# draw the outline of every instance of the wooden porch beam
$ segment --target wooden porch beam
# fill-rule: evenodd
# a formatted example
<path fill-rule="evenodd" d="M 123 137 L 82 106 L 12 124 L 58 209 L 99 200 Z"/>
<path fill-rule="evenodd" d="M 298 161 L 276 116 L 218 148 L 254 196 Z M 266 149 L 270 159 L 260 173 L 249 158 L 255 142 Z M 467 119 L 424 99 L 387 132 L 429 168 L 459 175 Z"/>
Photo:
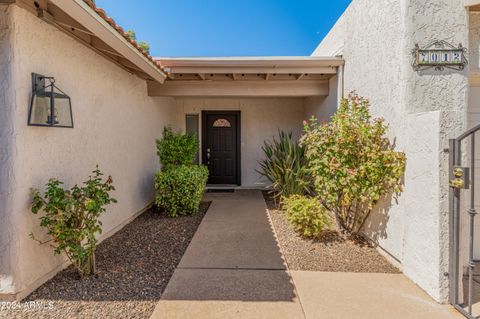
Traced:
<path fill-rule="evenodd" d="M 202 73 L 209 74 L 233 74 L 231 73 L 240 74 L 264 74 L 268 73 L 279 74 L 297 74 L 301 73 L 318 74 L 337 74 L 337 67 L 295 67 L 277 68 L 255 67 L 248 67 L 244 68 L 242 67 L 226 68 L 222 67 L 170 67 L 170 72 L 173 73 L 196 74 Z"/>
<path fill-rule="evenodd" d="M 480 5 L 480 0 L 464 0 L 464 5 L 467 7 L 477 6 Z"/>
<path fill-rule="evenodd" d="M 192 97 L 297 97 L 320 96 L 327 96 L 329 93 L 329 85 L 328 81 L 320 81 L 310 80 L 298 81 L 294 80 L 276 81 L 212 81 L 204 81 L 200 80 L 196 81 L 166 81 L 162 84 L 157 83 L 150 81 L 148 83 L 148 96 Z"/>

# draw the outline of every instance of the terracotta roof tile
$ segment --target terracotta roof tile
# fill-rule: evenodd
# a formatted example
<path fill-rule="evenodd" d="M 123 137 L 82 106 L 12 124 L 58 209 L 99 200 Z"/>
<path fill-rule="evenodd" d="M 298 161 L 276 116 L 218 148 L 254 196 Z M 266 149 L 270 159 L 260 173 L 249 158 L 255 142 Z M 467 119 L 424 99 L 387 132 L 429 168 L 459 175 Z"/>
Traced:
<path fill-rule="evenodd" d="M 93 0 L 84 0 L 85 3 L 90 7 L 103 19 L 111 26 L 130 43 L 150 61 L 154 64 L 157 68 L 165 73 L 167 73 L 163 68 L 158 61 L 154 60 L 148 53 L 139 46 L 137 42 L 130 37 L 124 30 L 121 26 L 120 26 L 110 17 L 107 14 L 104 10 L 96 6 Z"/>

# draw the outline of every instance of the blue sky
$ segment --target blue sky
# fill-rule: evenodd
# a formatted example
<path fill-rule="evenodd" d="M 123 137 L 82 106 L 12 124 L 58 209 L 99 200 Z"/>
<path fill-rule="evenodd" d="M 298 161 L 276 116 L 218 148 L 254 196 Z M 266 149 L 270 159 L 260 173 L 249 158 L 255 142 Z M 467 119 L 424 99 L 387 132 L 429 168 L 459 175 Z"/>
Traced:
<path fill-rule="evenodd" d="M 126 30 L 131 29 L 136 30 L 137 40 L 150 42 L 152 55 L 165 57 L 174 56 L 283 56 L 309 55 L 328 32 L 352 0 L 133 0 L 97 0 L 96 5 L 102 8 Z"/>

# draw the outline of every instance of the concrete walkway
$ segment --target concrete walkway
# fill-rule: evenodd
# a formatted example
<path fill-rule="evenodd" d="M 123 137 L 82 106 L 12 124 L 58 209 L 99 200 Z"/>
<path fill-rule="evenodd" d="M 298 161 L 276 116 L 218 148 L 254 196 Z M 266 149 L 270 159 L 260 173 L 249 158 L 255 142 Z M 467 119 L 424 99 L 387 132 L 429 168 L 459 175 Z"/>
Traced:
<path fill-rule="evenodd" d="M 439 305 L 432 300 L 421 290 L 402 275 L 394 274 L 362 274 L 289 271 L 284 261 L 269 220 L 262 194 L 258 191 L 241 190 L 234 193 L 207 194 L 205 199 L 213 201 L 207 213 L 169 283 L 151 318 L 156 319 L 199 318 L 293 318 L 374 318 L 382 319 L 429 318 L 436 319 L 461 318 L 451 307 Z"/>

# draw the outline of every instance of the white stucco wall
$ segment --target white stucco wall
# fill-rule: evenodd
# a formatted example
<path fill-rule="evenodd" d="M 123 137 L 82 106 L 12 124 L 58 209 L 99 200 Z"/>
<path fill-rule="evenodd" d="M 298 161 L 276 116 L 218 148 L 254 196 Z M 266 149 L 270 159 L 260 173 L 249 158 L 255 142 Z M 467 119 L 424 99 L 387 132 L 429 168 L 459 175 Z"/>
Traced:
<path fill-rule="evenodd" d="M 314 56 L 339 56 L 343 55 L 343 48 L 345 43 L 346 29 L 346 17 L 350 16 L 349 10 L 354 6 L 349 6 L 322 41 L 314 51 L 312 54 Z"/>
<path fill-rule="evenodd" d="M 480 12 L 473 12 L 469 14 L 469 41 L 468 48 L 469 74 L 471 79 L 469 87 L 468 100 L 467 126 L 469 129 L 474 127 L 480 125 L 480 84 L 479 80 L 480 76 Z M 475 160 L 475 185 L 480 185 L 480 143 L 477 135 Z M 475 230 L 474 259 L 480 259 L 480 220 L 476 217 Z M 468 246 L 467 235 L 460 246 L 464 256 L 461 259 L 466 265 L 468 257 Z M 465 214 L 461 225 L 467 231 L 469 216 Z M 475 209 L 480 212 L 480 196 L 476 195 Z M 469 205 L 468 201 L 470 194 L 470 190 L 465 191 L 466 199 L 465 208 L 468 209 Z M 471 161 L 471 152 L 470 151 L 464 160 Z M 470 161 L 464 164 L 470 166 Z"/>
<path fill-rule="evenodd" d="M 446 301 L 448 290 L 448 277 L 444 275 L 448 270 L 448 232 L 449 226 L 448 215 L 448 153 L 442 151 L 448 147 L 448 139 L 456 137 L 467 127 L 465 122 L 468 91 L 468 84 L 467 71 L 450 71 L 438 72 L 432 71 L 418 73 L 407 67 L 407 87 L 406 106 L 409 114 L 424 112 L 439 112 L 440 117 L 438 128 L 439 141 L 438 164 L 439 174 L 437 182 L 431 185 L 432 190 L 434 186 L 439 191 L 438 212 L 432 207 L 432 218 L 429 225 L 431 246 L 418 253 L 424 257 L 419 261 L 429 266 L 432 262 L 428 259 L 437 260 L 426 254 L 436 253 L 438 248 L 438 279 L 434 280 L 435 274 L 431 269 L 436 269 L 436 265 L 431 265 L 429 269 L 417 270 L 423 265 L 410 254 L 405 258 L 406 273 L 417 282 L 429 281 L 432 285 L 431 289 L 424 288 L 439 300 Z M 407 48 L 410 43 L 418 43 L 424 45 L 440 37 L 451 43 L 468 43 L 468 16 L 461 0 L 431 0 L 426 2 L 419 0 L 411 1 L 408 6 L 407 35 L 406 40 Z M 418 233 L 420 229 L 424 229 L 419 221 L 423 219 L 419 210 L 415 220 L 408 219 L 408 224 L 412 231 Z M 413 240 L 405 245 L 405 251 L 418 251 L 417 245 Z M 432 18 L 429 22 L 421 18 L 427 15 Z M 432 135 L 432 141 L 436 140 L 433 135 L 437 131 L 426 131 Z M 426 200 L 417 196 L 415 200 Z M 438 282 L 438 291 L 435 289 Z M 423 237 L 418 237 L 417 242 Z"/>
<path fill-rule="evenodd" d="M 391 137 L 396 138 L 398 144 L 403 142 L 404 123 L 401 119 L 404 111 L 403 97 L 402 70 L 405 60 L 399 52 L 406 52 L 403 46 L 404 24 L 402 20 L 405 14 L 400 1 L 388 1 L 376 2 L 365 0 L 354 0 L 326 39 L 313 54 L 324 55 L 329 52 L 324 49 L 334 46 L 341 46 L 345 61 L 344 74 L 344 90 L 345 94 L 355 90 L 359 94 L 369 98 L 372 104 L 372 113 L 376 116 L 384 117 L 389 124 Z M 384 203 L 381 209 L 385 214 L 380 214 L 376 221 L 366 225 L 380 224 L 382 228 L 372 234 L 382 246 L 386 250 L 397 260 L 403 260 L 403 208 L 396 206 L 390 207 L 389 203 Z M 339 38 L 344 40 L 344 44 L 338 44 L 335 35 L 338 31 Z M 383 57 L 372 63 L 371 54 Z M 398 63 L 389 63 L 394 60 Z M 384 27 L 391 24 L 389 28 Z M 397 61 L 400 57 L 401 63 Z M 388 206 L 388 217 L 386 212 Z M 382 32 L 382 37 L 378 34 Z"/>
<path fill-rule="evenodd" d="M 405 176 L 405 190 L 399 200 L 387 200 L 380 204 L 367 225 L 365 232 L 378 241 L 379 245 L 400 263 L 406 275 L 439 301 L 447 301 L 448 278 L 444 275 L 448 270 L 448 154 L 442 151 L 448 146 L 448 139 L 457 136 L 464 127 L 467 83 L 465 72 L 453 71 L 438 72 L 434 71 L 415 72 L 411 66 L 412 61 L 411 52 L 417 42 L 422 47 L 437 39 L 443 39 L 452 43 L 467 43 L 467 17 L 461 0 L 354 0 L 334 28 L 313 54 L 321 56 L 340 48 L 345 60 L 344 89 L 346 93 L 355 90 L 359 94 L 370 99 L 372 114 L 377 117 L 383 117 L 390 126 L 389 135 L 398 149 L 407 153 L 407 170 Z M 343 44 L 337 40 L 343 38 Z"/>
<path fill-rule="evenodd" d="M 179 111 L 177 122 L 181 123 L 181 128 L 185 130 L 185 114 L 199 114 L 199 118 L 201 123 L 201 110 L 220 110 L 224 111 L 237 110 L 241 112 L 241 173 L 242 186 L 247 187 L 263 187 L 269 184 L 255 171 L 259 169 L 258 162 L 265 157 L 261 148 L 265 140 L 270 140 L 278 135 L 279 130 L 292 131 L 297 139 L 300 135 L 303 127 L 302 123 L 304 119 L 304 110 L 303 99 L 287 98 L 177 98 L 177 107 Z"/>
<path fill-rule="evenodd" d="M 6 58 L 10 61 L 13 75 L 0 82 L 8 94 L 0 99 L 0 123 L 6 122 L 6 126 L 0 125 L 0 135 L 2 139 L 0 189 L 0 235 L 2 239 L 0 247 L 0 295 L 16 293 L 22 296 L 51 276 L 63 265 L 62 257 L 54 257 L 52 250 L 48 245 L 40 245 L 29 238 L 30 231 L 42 240 L 46 238 L 44 230 L 40 229 L 38 217 L 30 213 L 30 187 L 42 188 L 50 177 L 58 177 L 69 187 L 84 181 L 97 163 L 106 175 L 112 175 L 116 189 L 113 194 L 119 204 L 111 205 L 102 217 L 103 229 L 102 239 L 112 234 L 149 204 L 154 198 L 153 176 L 159 167 L 155 146 L 155 138 L 160 137 L 165 124 L 176 126 L 177 113 L 173 98 L 148 98 L 145 81 L 127 72 L 52 26 L 42 21 L 26 10 L 17 6 L 10 6 L 9 10 L 14 16 L 10 25 L 11 43 L 5 45 L 4 20 L 0 20 L 0 48 L 11 46 L 13 50 Z M 57 85 L 71 97 L 75 129 L 32 127 L 26 125 L 31 88 L 31 72 L 55 77 Z M 0 66 L 6 62 L 2 51 Z M 12 279 L 12 285 L 4 280 L 6 276 Z M 7 195 L 11 201 L 2 201 Z M 0 68 L 2 75 L 7 70 Z M 10 187 L 4 189 L 5 183 Z"/>
<path fill-rule="evenodd" d="M 13 55 L 11 42 L 13 30 L 11 28 L 11 10 L 10 6 L 0 5 L 0 110 L 0 257 L 0 294 L 5 293 L 11 293 L 15 290 L 12 273 L 15 266 L 13 262 L 15 252 L 13 248 L 13 237 L 12 216 L 6 212 L 12 212 L 14 186 L 12 182 L 13 180 L 13 165 L 15 157 L 14 141 L 12 137 L 14 134 L 14 114 L 13 107 L 15 95 L 13 84 L 12 64 L 11 63 Z"/>
<path fill-rule="evenodd" d="M 339 101 L 342 97 L 343 93 L 339 81 L 341 81 L 341 76 L 333 76 L 329 81 L 329 95 L 325 97 L 320 96 L 318 97 L 309 97 L 304 99 L 305 113 L 305 119 L 310 119 L 313 115 L 319 122 L 328 122 L 333 114 L 335 113 L 338 107 Z"/>

